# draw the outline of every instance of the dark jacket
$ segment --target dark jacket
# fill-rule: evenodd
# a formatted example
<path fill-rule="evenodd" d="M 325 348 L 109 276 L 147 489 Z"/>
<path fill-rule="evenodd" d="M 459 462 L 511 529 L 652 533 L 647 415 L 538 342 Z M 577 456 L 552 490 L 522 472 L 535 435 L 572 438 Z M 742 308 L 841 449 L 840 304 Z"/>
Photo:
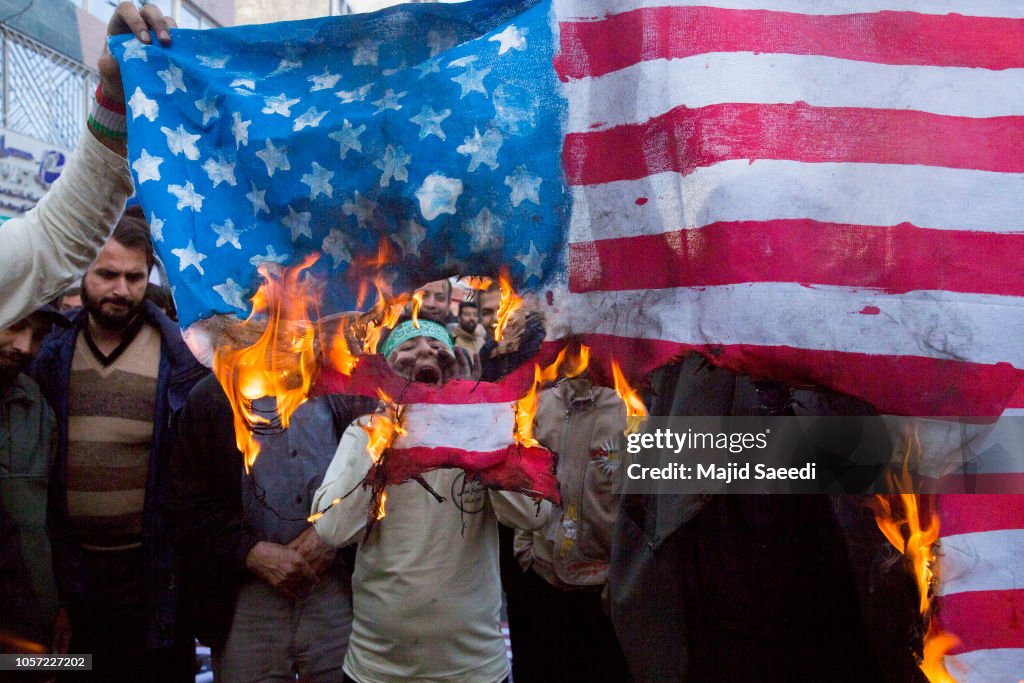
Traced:
<path fill-rule="evenodd" d="M 825 681 L 863 683 L 886 681 L 904 683 L 922 680 L 911 653 L 917 616 L 915 591 L 875 524 L 863 496 L 781 495 L 624 495 L 614 535 L 608 588 L 611 617 L 635 681 Z M 794 395 L 784 386 L 757 382 L 710 366 L 696 355 L 660 371 L 654 381 L 658 393 L 651 411 L 655 415 L 792 415 L 808 404 L 817 415 L 871 415 L 867 405 L 835 394 Z M 865 430 L 879 423 L 864 421 Z"/>
<path fill-rule="evenodd" d="M 29 577 L 28 594 L 22 595 L 10 588 L 17 584 L 18 571 L 0 571 L 0 603 L 8 609 L 1 609 L 0 628 L 5 617 L 17 614 L 18 627 L 8 626 L 6 630 L 48 646 L 58 606 L 50 540 L 46 530 L 48 482 L 54 459 L 56 443 L 54 416 L 36 383 L 22 372 L 8 385 L 0 387 L 0 528 L 0 555 L 5 567 L 23 568 L 25 577 Z M 18 610 L 19 605 L 28 605 L 28 609 Z"/>
<path fill-rule="evenodd" d="M 151 614 L 147 643 L 151 650 L 169 646 L 174 642 L 178 593 L 174 547 L 167 523 L 159 504 L 162 487 L 166 486 L 166 465 L 171 444 L 172 414 L 182 407 L 191 388 L 210 372 L 195 359 L 182 339 L 180 329 L 155 305 L 147 301 L 141 311 L 145 319 L 159 330 L 162 342 L 158 374 L 151 457 L 149 463 L 143 512 L 142 547 L 144 567 L 145 600 Z M 78 336 L 88 319 L 87 311 L 81 310 L 75 317 L 70 328 L 47 340 L 31 366 L 30 373 L 36 378 L 56 415 L 58 428 L 58 444 L 50 492 L 50 516 L 58 583 L 71 607 L 73 620 L 75 607 L 88 592 L 88 578 L 79 544 L 70 528 L 67 505 L 68 399 L 71 368 Z"/>
<path fill-rule="evenodd" d="M 257 541 L 286 542 L 306 529 L 312 493 L 318 488 L 342 433 L 356 416 L 373 410 L 375 402 L 335 395 L 315 399 L 319 405 L 304 412 L 302 406 L 292 417 L 291 434 L 281 433 L 272 438 L 260 437 L 261 451 L 256 464 L 283 465 L 292 457 L 306 456 L 297 450 L 323 450 L 323 469 L 315 481 L 305 481 L 284 491 L 274 484 L 274 467 L 262 474 L 255 497 L 252 492 L 255 480 L 248 477 L 243 488 L 243 457 L 236 445 L 232 412 L 229 400 L 214 376 L 197 384 L 176 419 L 176 443 L 170 463 L 170 486 L 166 506 L 174 525 L 183 571 L 183 603 L 189 632 L 216 651 L 224 646 L 231 626 L 238 589 L 247 576 L 246 557 Z"/>

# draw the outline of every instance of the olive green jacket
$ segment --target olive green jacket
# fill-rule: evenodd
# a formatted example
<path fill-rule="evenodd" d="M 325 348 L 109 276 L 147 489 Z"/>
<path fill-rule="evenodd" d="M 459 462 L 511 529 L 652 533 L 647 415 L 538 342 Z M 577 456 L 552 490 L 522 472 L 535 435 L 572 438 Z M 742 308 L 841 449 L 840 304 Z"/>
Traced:
<path fill-rule="evenodd" d="M 0 513 L 12 522 L 18 533 L 9 544 L 18 547 L 1 547 L 0 553 L 18 556 L 29 572 L 32 586 L 41 609 L 38 619 L 45 633 L 51 633 L 58 606 L 58 597 L 53 570 L 51 546 L 47 531 L 48 482 L 56 451 L 56 436 L 54 415 L 35 382 L 22 372 L 10 385 L 0 387 L 0 499 L 2 506 Z"/>

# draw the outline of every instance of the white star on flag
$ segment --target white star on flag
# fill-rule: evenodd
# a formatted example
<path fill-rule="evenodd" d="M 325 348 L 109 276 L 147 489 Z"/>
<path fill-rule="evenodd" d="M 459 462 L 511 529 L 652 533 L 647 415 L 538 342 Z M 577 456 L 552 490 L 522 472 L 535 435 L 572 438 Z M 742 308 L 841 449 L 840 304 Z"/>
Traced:
<path fill-rule="evenodd" d="M 239 234 L 232 220 L 228 217 L 222 225 L 215 224 L 211 224 L 212 229 L 219 236 L 215 243 L 215 247 L 220 247 L 226 244 L 230 244 L 237 249 L 241 250 L 241 246 L 239 240 Z"/>
<path fill-rule="evenodd" d="M 183 271 L 190 266 L 194 267 L 202 275 L 206 275 L 201 265 L 201 261 L 206 259 L 207 256 L 198 252 L 195 248 L 192 240 L 190 240 L 186 248 L 171 249 L 171 253 L 179 258 L 179 272 Z"/>
<path fill-rule="evenodd" d="M 374 66 L 378 66 L 378 49 L 382 42 L 368 39 L 352 42 L 347 45 L 348 48 L 353 49 L 352 62 L 353 66 L 367 65 Z"/>
<path fill-rule="evenodd" d="M 419 246 L 425 239 L 427 231 L 416 219 L 411 219 L 404 222 L 401 232 L 392 236 L 391 239 L 401 248 L 403 257 L 411 256 L 415 257 L 419 255 Z"/>
<path fill-rule="evenodd" d="M 372 220 L 377 207 L 376 203 L 369 199 L 363 196 L 356 190 L 354 193 L 354 202 L 350 200 L 346 200 L 342 207 L 343 214 L 347 216 L 356 216 L 358 227 L 363 228 L 367 228 Z"/>
<path fill-rule="evenodd" d="M 163 159 L 149 154 L 147 150 L 142 149 L 139 158 L 133 162 L 132 167 L 136 172 L 138 179 L 140 185 L 150 180 L 160 181 L 161 177 L 159 170 L 159 165 L 163 163 Z"/>
<path fill-rule="evenodd" d="M 331 74 L 326 66 L 322 75 L 315 75 L 307 77 L 307 81 L 315 84 L 310 88 L 310 92 L 314 92 L 335 87 L 341 76 L 337 74 Z"/>
<path fill-rule="evenodd" d="M 166 137 L 169 150 L 175 157 L 183 153 L 187 159 L 194 161 L 199 160 L 199 150 L 194 143 L 200 139 L 200 135 L 189 134 L 180 123 L 174 131 L 166 127 L 161 127 L 161 131 Z"/>
<path fill-rule="evenodd" d="M 419 139 L 421 140 L 430 135 L 434 135 L 443 141 L 446 140 L 446 135 L 440 124 L 451 115 L 451 110 L 446 108 L 440 112 L 436 112 L 430 105 L 424 105 L 419 114 L 409 119 L 413 123 L 420 126 Z"/>
<path fill-rule="evenodd" d="M 473 253 L 502 248 L 501 228 L 504 223 L 485 206 L 474 219 L 468 221 L 467 227 L 471 235 L 470 248 Z"/>
<path fill-rule="evenodd" d="M 229 60 L 229 57 L 212 57 L 204 55 L 198 55 L 197 59 L 204 67 L 214 69 L 223 69 Z"/>
<path fill-rule="evenodd" d="M 230 277 L 222 284 L 213 286 L 212 289 L 220 295 L 226 304 L 235 308 L 242 309 L 247 309 L 246 298 L 247 290 L 244 289 Z"/>
<path fill-rule="evenodd" d="M 526 51 L 527 43 L 525 36 L 529 33 L 529 28 L 519 29 L 513 25 L 509 25 L 500 33 L 493 36 L 488 39 L 489 42 L 500 42 L 499 55 L 503 55 L 511 49 L 519 51 Z"/>
<path fill-rule="evenodd" d="M 124 43 L 124 49 L 123 60 L 126 61 L 133 59 L 139 59 L 145 62 L 148 62 L 148 56 L 143 43 L 136 38 L 132 38 Z"/>
<path fill-rule="evenodd" d="M 345 159 L 349 150 L 362 151 L 361 143 L 358 138 L 366 130 L 366 126 L 362 124 L 357 128 L 353 128 L 352 124 L 346 119 L 345 119 L 341 130 L 330 133 L 328 137 L 338 143 L 340 147 L 339 155 L 341 159 Z"/>
<path fill-rule="evenodd" d="M 457 211 L 456 202 L 463 190 L 462 180 L 449 178 L 441 174 L 436 173 L 427 176 L 415 195 L 419 201 L 421 213 L 427 221 L 433 220 L 443 213 L 454 215 Z"/>
<path fill-rule="evenodd" d="M 163 232 L 164 220 L 157 218 L 153 212 L 151 212 L 149 223 L 150 229 L 154 240 L 163 242 Z"/>
<path fill-rule="evenodd" d="M 242 145 L 248 146 L 248 127 L 252 124 L 252 120 L 243 120 L 241 116 L 237 111 L 232 113 L 233 120 L 231 128 L 231 132 L 234 138 L 236 145 L 236 151 Z"/>
<path fill-rule="evenodd" d="M 157 74 L 165 84 L 166 88 L 165 94 L 169 95 L 173 94 L 177 89 L 183 92 L 188 92 L 183 82 L 183 70 L 172 64 L 165 70 L 158 70 Z"/>
<path fill-rule="evenodd" d="M 515 170 L 511 176 L 506 176 L 503 183 L 510 188 L 510 200 L 513 207 L 517 207 L 524 201 L 530 201 L 539 206 L 540 205 L 539 188 L 542 182 L 541 177 L 530 174 L 524 166 L 520 165 Z"/>
<path fill-rule="evenodd" d="M 249 90 L 255 90 L 255 82 L 253 79 L 243 78 L 235 78 L 229 85 L 229 87 L 234 88 L 245 88 Z"/>
<path fill-rule="evenodd" d="M 532 277 L 536 277 L 540 281 L 543 276 L 543 271 L 541 265 L 544 259 L 543 255 L 539 253 L 533 241 L 531 239 L 529 250 L 527 254 L 514 257 L 522 263 L 525 269 L 524 282 L 528 280 Z"/>
<path fill-rule="evenodd" d="M 397 102 L 408 93 L 406 91 L 397 94 L 391 89 L 387 89 L 384 95 L 378 100 L 371 103 L 377 107 L 374 115 L 381 113 L 387 110 L 401 110 L 402 106 Z"/>
<path fill-rule="evenodd" d="M 343 262 L 350 263 L 352 259 L 346 236 L 341 230 L 335 229 L 331 229 L 329 233 L 324 239 L 322 245 L 323 251 L 330 255 L 333 260 L 333 265 L 336 269 Z"/>
<path fill-rule="evenodd" d="M 214 189 L 222 182 L 227 182 L 228 185 L 233 186 L 237 184 L 234 173 L 236 163 L 228 163 L 222 156 L 215 160 L 211 157 L 206 160 L 202 167 L 213 184 Z"/>
<path fill-rule="evenodd" d="M 208 124 L 211 119 L 220 119 L 220 113 L 216 106 L 216 97 L 208 97 L 195 101 L 195 107 L 203 114 L 202 125 L 204 126 Z"/>
<path fill-rule="evenodd" d="M 276 69 L 267 76 L 270 77 L 278 76 L 288 72 L 293 71 L 302 67 L 302 63 L 301 61 L 286 59 L 281 59 Z"/>
<path fill-rule="evenodd" d="M 254 216 L 258 216 L 260 210 L 264 211 L 269 214 L 270 212 L 269 208 L 265 200 L 265 196 L 266 190 L 257 190 L 254 182 L 250 181 L 251 191 L 246 194 L 246 198 L 253 206 Z"/>
<path fill-rule="evenodd" d="M 141 115 L 151 122 L 155 121 L 158 115 L 159 111 L 158 103 L 154 100 L 147 97 L 142 91 L 140 87 L 136 87 L 135 91 L 128 101 L 128 104 L 132 111 L 132 117 L 134 121 Z"/>
<path fill-rule="evenodd" d="M 197 193 L 191 181 L 186 181 L 184 186 L 174 184 L 168 185 L 168 192 L 176 197 L 178 200 L 176 208 L 180 211 L 187 207 L 191 208 L 195 212 L 201 211 L 203 201 L 205 197 Z"/>
<path fill-rule="evenodd" d="M 464 144 L 457 147 L 456 152 L 470 157 L 468 171 L 473 173 L 482 163 L 494 170 L 498 169 L 497 155 L 503 143 L 503 138 L 497 130 L 491 129 L 481 136 L 478 129 L 474 126 L 474 136 L 464 138 Z"/>
<path fill-rule="evenodd" d="M 253 267 L 258 266 L 263 263 L 270 262 L 281 264 L 286 263 L 291 255 L 287 253 L 278 255 L 272 245 L 267 245 L 267 250 L 266 254 L 256 255 L 250 258 L 249 262 Z"/>
<path fill-rule="evenodd" d="M 421 79 L 431 73 L 440 73 L 440 66 L 441 58 L 437 57 L 433 57 L 413 67 L 413 68 L 420 72 L 419 79 Z"/>
<path fill-rule="evenodd" d="M 388 187 L 392 178 L 398 181 L 408 181 L 408 172 L 406 166 L 411 162 L 412 158 L 410 154 L 407 154 L 401 146 L 396 147 L 389 144 L 386 148 L 382 159 L 376 161 L 374 165 L 383 172 L 380 181 L 380 187 Z"/>
<path fill-rule="evenodd" d="M 355 90 L 349 91 L 340 90 L 334 94 L 345 104 L 349 104 L 358 101 L 363 101 L 372 88 L 372 84 L 366 84 Z"/>
<path fill-rule="evenodd" d="M 298 98 L 294 99 L 290 99 L 283 93 L 276 96 L 268 97 L 264 97 L 265 106 L 261 111 L 265 114 L 278 114 L 287 117 L 291 116 L 290 108 L 300 101 Z"/>
<path fill-rule="evenodd" d="M 404 59 L 397 67 L 386 69 L 382 69 L 381 75 L 387 77 L 399 73 L 403 71 L 407 68 L 407 63 Z"/>
<path fill-rule="evenodd" d="M 314 161 L 311 166 L 311 173 L 307 173 L 302 176 L 301 182 L 310 187 L 310 200 L 314 199 L 320 194 L 325 194 L 328 198 L 333 198 L 333 188 L 329 182 L 335 173 L 323 167 Z"/>
<path fill-rule="evenodd" d="M 293 125 L 293 131 L 299 131 L 307 127 L 318 127 L 322 119 L 327 115 L 328 111 L 319 112 L 315 106 L 309 108 L 306 112 L 296 119 Z"/>
<path fill-rule="evenodd" d="M 272 177 L 277 169 L 284 171 L 290 170 L 290 163 L 286 155 L 288 147 L 284 146 L 277 148 L 269 138 L 264 141 L 266 145 L 264 149 L 256 152 L 256 155 L 266 164 L 268 176 Z"/>
<path fill-rule="evenodd" d="M 502 84 L 496 88 L 493 94 L 493 103 L 495 110 L 495 125 L 500 129 L 511 134 L 522 134 L 536 126 L 536 117 L 538 104 L 536 98 L 529 93 L 508 84 Z M 516 90 L 521 90 L 517 94 Z"/>
<path fill-rule="evenodd" d="M 450 78 L 461 86 L 461 92 L 460 99 L 464 98 L 469 94 L 473 92 L 480 92 L 486 97 L 489 95 L 483 83 L 483 79 L 490 73 L 491 69 L 487 68 L 477 71 L 473 65 L 469 64 L 464 72 L 458 76 Z"/>
<path fill-rule="evenodd" d="M 296 212 L 294 208 L 288 205 L 288 215 L 280 220 L 282 224 L 290 229 L 292 242 L 297 242 L 300 236 L 305 236 L 312 239 L 312 232 L 310 227 L 311 213 L 307 212 Z"/>

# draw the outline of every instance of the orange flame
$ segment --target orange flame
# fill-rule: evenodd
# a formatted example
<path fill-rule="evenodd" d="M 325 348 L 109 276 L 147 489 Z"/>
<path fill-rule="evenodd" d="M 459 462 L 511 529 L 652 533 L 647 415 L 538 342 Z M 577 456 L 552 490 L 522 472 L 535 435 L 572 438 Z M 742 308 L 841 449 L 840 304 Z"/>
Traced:
<path fill-rule="evenodd" d="M 628 435 L 639 431 L 641 424 L 648 414 L 645 406 L 637 393 L 628 383 L 617 361 L 613 359 L 611 363 L 615 391 L 626 405 L 627 413 L 627 426 L 624 434 Z"/>
<path fill-rule="evenodd" d="M 419 322 L 418 320 L 419 312 L 423 302 L 424 294 L 422 290 L 418 290 L 412 295 L 411 312 L 412 320 L 415 328 L 419 330 Z"/>
<path fill-rule="evenodd" d="M 554 361 L 542 370 L 539 365 L 535 364 L 534 369 L 534 380 L 529 392 L 515 404 L 515 414 L 516 432 L 514 436 L 515 441 L 519 446 L 528 447 L 536 446 L 540 443 L 533 436 L 533 425 L 539 403 L 539 391 L 542 386 L 553 381 L 558 378 L 560 368 L 568 361 L 570 368 L 563 374 L 567 377 L 574 377 L 585 371 L 589 362 L 589 347 L 581 344 L 572 357 L 568 355 L 569 347 L 562 349 Z"/>
<path fill-rule="evenodd" d="M 490 288 L 493 282 L 492 278 L 484 276 L 464 276 L 459 279 L 466 283 L 471 289 L 479 291 L 484 291 Z"/>
<path fill-rule="evenodd" d="M 359 426 L 367 433 L 369 438 L 366 449 L 375 464 L 379 462 L 384 453 L 392 444 L 397 436 L 407 433 L 402 425 L 401 410 L 385 392 L 378 388 L 378 394 L 383 402 L 384 412 L 372 415 L 368 424 Z M 385 504 L 387 496 L 386 491 L 381 491 L 376 514 L 376 519 L 383 519 L 386 514 Z"/>
<path fill-rule="evenodd" d="M 240 349 L 221 347 L 215 352 L 213 369 L 232 406 L 237 447 L 243 453 L 246 471 L 250 470 L 259 452 L 259 445 L 254 435 L 254 429 L 271 424 L 271 420 L 253 411 L 253 401 L 263 397 L 276 398 L 276 412 L 281 428 L 287 429 L 291 414 L 305 401 L 318 369 L 315 348 L 315 327 L 312 321 L 317 319 L 317 297 L 312 280 L 300 277 L 319 257 L 312 253 L 297 265 L 280 270 L 262 264 L 258 271 L 265 280 L 252 299 L 254 309 L 244 325 L 266 325 L 261 336 L 253 345 Z"/>
<path fill-rule="evenodd" d="M 494 340 L 500 342 L 502 339 L 502 335 L 513 313 L 523 306 L 523 299 L 514 291 L 508 269 L 503 266 L 499 276 L 499 283 L 501 291 L 500 304 L 496 316 L 496 320 L 494 324 Z"/>
<path fill-rule="evenodd" d="M 901 475 L 890 474 L 890 486 L 899 493 L 888 495 L 875 495 L 877 504 L 875 515 L 877 525 L 890 544 L 902 554 L 910 567 L 919 591 L 919 613 L 929 622 L 923 645 L 923 657 L 918 666 L 931 683 L 957 683 L 945 667 L 943 656 L 960 642 L 956 636 L 941 631 L 931 619 L 930 610 L 934 584 L 938 581 L 933 570 L 936 560 L 934 546 L 939 537 L 940 527 L 938 515 L 933 510 L 923 515 L 918 495 L 912 493 L 912 483 L 908 468 L 909 458 L 920 446 L 916 433 L 904 434 L 907 447 Z M 895 510 L 894 501 L 899 503 L 900 513 Z"/>

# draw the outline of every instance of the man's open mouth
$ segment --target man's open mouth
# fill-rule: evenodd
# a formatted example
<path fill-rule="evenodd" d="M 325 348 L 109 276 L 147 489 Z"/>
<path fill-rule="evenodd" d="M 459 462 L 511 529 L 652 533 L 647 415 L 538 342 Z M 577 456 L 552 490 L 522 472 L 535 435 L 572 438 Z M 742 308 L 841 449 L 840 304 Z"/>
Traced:
<path fill-rule="evenodd" d="M 414 381 L 429 384 L 437 384 L 441 378 L 439 371 L 434 367 L 428 366 L 417 369 L 414 374 Z"/>

